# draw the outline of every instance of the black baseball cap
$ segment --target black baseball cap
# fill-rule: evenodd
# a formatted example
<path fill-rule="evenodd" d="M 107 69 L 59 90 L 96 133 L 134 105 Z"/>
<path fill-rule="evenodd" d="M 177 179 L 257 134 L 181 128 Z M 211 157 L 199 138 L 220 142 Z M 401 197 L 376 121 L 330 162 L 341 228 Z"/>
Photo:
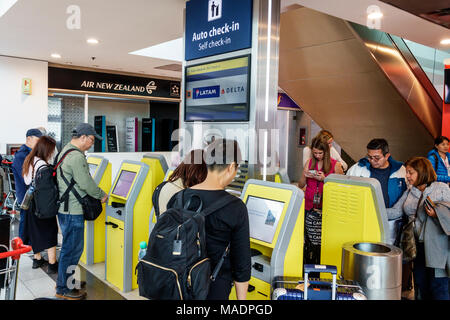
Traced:
<path fill-rule="evenodd" d="M 104 140 L 103 139 L 100 135 L 98 135 L 93 127 L 93 126 L 88 123 L 79 123 L 72 131 L 72 135 L 80 136 L 83 135 L 88 135 L 86 136 L 93 135 L 96 139 L 100 140 Z"/>
<path fill-rule="evenodd" d="M 38 129 L 36 128 L 32 128 L 34 129 L 29 129 L 26 133 L 26 137 L 33 136 L 40 138 L 42 136 L 42 132 Z"/>

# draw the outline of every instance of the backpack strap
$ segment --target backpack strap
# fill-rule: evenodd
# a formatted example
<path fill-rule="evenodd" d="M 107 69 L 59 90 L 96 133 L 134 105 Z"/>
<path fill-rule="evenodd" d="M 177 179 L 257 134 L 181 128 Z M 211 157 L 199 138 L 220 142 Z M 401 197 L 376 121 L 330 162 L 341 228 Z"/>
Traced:
<path fill-rule="evenodd" d="M 227 197 L 222 198 L 216 202 L 211 206 L 207 208 L 202 211 L 202 206 L 203 206 L 200 198 L 197 195 L 193 195 L 184 205 L 184 192 L 188 189 L 185 189 L 175 194 L 176 199 L 175 203 L 176 207 L 186 209 L 188 208 L 190 204 L 193 197 L 198 197 L 200 200 L 201 205 L 200 206 L 196 211 L 197 213 L 201 214 L 205 217 L 235 201 L 240 200 L 240 199 L 236 197 L 229 194 L 227 194 Z"/>
<path fill-rule="evenodd" d="M 158 218 L 160 214 L 159 201 L 159 196 L 162 189 L 169 181 L 164 181 L 158 185 L 153 193 L 152 198 L 153 207 L 155 211 L 155 215 L 157 219 Z"/>
<path fill-rule="evenodd" d="M 205 217 L 211 214 L 216 211 L 217 211 L 230 204 L 233 202 L 240 200 L 241 199 L 229 194 L 228 196 L 223 198 L 216 202 L 211 206 L 202 211 L 201 214 Z"/>
<path fill-rule="evenodd" d="M 78 192 L 74 189 L 74 185 L 76 184 L 75 180 L 73 179 L 69 182 L 64 175 L 62 169 L 61 165 L 63 161 L 68 154 L 73 151 L 77 151 L 81 153 L 82 153 L 79 149 L 73 148 L 71 148 L 66 151 L 58 162 L 57 160 L 59 157 L 60 152 L 55 158 L 54 167 L 54 174 L 55 176 L 58 168 L 59 166 L 61 177 L 68 187 L 60 198 L 60 203 L 64 202 L 64 211 L 68 211 L 68 202 L 69 198 L 68 195 L 72 190 L 72 192 L 79 202 L 80 200 L 81 202 L 81 197 Z"/>

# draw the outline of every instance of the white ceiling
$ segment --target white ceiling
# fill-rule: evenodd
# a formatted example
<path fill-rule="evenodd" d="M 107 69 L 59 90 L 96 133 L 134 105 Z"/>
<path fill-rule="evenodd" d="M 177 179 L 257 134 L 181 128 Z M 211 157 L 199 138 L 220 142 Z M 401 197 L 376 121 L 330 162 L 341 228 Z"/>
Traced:
<path fill-rule="evenodd" d="M 150 46 L 182 37 L 183 31 L 183 11 L 186 0 L 19 0 L 0 20 L 0 55 L 20 57 L 47 61 L 54 63 L 65 64 L 69 62 L 74 66 L 78 66 L 175 78 L 181 78 L 181 72 L 154 69 L 159 66 L 176 63 L 171 61 L 127 54 Z M 365 24 L 367 15 L 366 10 L 369 5 L 374 4 L 378 5 L 384 14 L 382 21 L 382 30 L 428 46 L 448 50 L 450 49 L 439 44 L 440 40 L 445 37 L 450 37 L 449 30 L 396 8 L 375 0 L 281 0 L 282 10 L 293 4 L 298 4 L 357 23 Z M 81 28 L 73 30 L 67 28 L 66 23 L 70 16 L 66 11 L 70 5 L 78 5 L 81 10 Z M 101 42 L 97 45 L 86 44 L 86 38 L 95 37 Z M 58 52 L 63 57 L 59 59 L 50 58 L 50 53 Z M 90 57 L 97 57 L 94 61 Z"/>
<path fill-rule="evenodd" d="M 153 59 L 147 57 L 131 55 L 127 53 L 181 37 L 183 32 L 183 10 L 185 6 L 185 0 L 33 0 L 19 0 L 0 20 L 0 55 L 29 58 L 64 64 L 71 62 L 74 66 L 92 67 L 97 64 L 98 68 L 127 72 L 138 73 L 180 78 L 180 72 L 169 71 L 154 69 L 154 67 L 175 63 L 169 60 Z M 70 5 L 79 5 L 81 12 L 81 29 L 69 30 L 65 24 L 71 15 L 65 12 Z M 96 38 L 101 42 L 97 45 L 90 45 L 85 42 L 90 37 Z M 57 60 L 49 56 L 55 51 L 63 57 Z M 93 62 L 92 56 L 97 57 Z"/>

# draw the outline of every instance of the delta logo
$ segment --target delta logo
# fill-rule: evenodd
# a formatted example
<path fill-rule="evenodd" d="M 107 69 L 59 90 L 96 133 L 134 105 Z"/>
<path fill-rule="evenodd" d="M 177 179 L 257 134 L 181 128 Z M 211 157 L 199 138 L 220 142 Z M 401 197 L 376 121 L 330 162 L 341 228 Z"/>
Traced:
<path fill-rule="evenodd" d="M 236 86 L 232 87 L 222 88 L 221 92 L 222 96 L 224 94 L 233 94 L 238 93 L 245 92 L 245 90 L 244 86 Z"/>
<path fill-rule="evenodd" d="M 193 91 L 193 99 L 195 99 L 216 98 L 220 96 L 220 86 L 216 85 L 218 86 L 213 86 L 194 88 Z"/>

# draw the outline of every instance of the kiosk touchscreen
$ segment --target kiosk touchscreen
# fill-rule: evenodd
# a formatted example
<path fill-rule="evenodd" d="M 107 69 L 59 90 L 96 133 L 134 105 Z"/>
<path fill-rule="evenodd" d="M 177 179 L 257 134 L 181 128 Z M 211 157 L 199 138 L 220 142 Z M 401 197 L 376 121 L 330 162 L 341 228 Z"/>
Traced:
<path fill-rule="evenodd" d="M 111 187 L 106 208 L 106 259 L 105 268 L 106 280 L 124 292 L 137 288 L 137 280 L 134 270 L 138 261 L 139 244 L 143 241 L 148 241 L 149 236 L 148 223 L 151 205 L 151 195 L 153 186 L 152 173 L 148 165 L 142 162 L 130 161 L 123 161 Z"/>
<path fill-rule="evenodd" d="M 249 216 L 250 236 L 250 244 L 252 251 L 252 270 L 247 299 L 252 300 L 270 300 L 271 283 L 275 276 L 286 276 L 301 277 L 303 269 L 303 248 L 304 216 L 303 191 L 293 185 L 250 179 L 245 184 L 241 197 L 242 201 L 246 204 Z M 234 288 L 230 295 L 230 299 L 236 299 Z"/>
<path fill-rule="evenodd" d="M 105 230 L 104 226 L 105 220 L 105 204 L 103 204 L 103 211 L 97 219 L 93 221 L 85 221 L 84 249 L 80 261 L 86 265 L 90 265 L 96 263 L 104 262 L 105 258 Z M 101 156 L 88 156 L 87 159 L 89 171 L 94 180 L 101 189 L 106 193 L 108 193 L 111 187 L 112 174 L 111 165 L 108 160 Z"/>
<path fill-rule="evenodd" d="M 377 179 L 370 178 L 354 177 L 334 174 L 330 174 L 325 180 L 323 198 L 322 225 L 321 252 L 321 264 L 337 266 L 338 274 L 341 272 L 342 248 L 344 243 L 357 241 L 366 242 L 378 242 L 389 243 L 389 230 L 387 216 L 381 186 Z"/>

